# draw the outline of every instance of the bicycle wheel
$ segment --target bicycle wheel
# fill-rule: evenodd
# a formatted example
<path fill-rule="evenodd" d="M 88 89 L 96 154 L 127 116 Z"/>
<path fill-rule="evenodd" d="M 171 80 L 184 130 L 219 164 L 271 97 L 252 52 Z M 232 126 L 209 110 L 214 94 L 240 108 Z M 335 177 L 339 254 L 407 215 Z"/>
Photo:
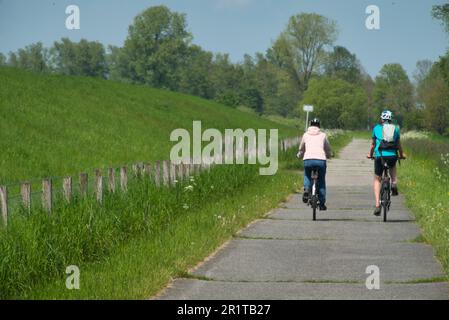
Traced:
<path fill-rule="evenodd" d="M 318 203 L 318 199 L 317 195 L 313 195 L 312 198 L 312 205 L 313 217 L 313 221 L 316 221 L 316 214 Z"/>
<path fill-rule="evenodd" d="M 382 188 L 382 198 L 383 216 L 383 221 L 386 222 L 387 222 L 387 217 L 389 209 L 389 195 L 390 193 L 389 186 L 388 186 L 384 184 Z"/>

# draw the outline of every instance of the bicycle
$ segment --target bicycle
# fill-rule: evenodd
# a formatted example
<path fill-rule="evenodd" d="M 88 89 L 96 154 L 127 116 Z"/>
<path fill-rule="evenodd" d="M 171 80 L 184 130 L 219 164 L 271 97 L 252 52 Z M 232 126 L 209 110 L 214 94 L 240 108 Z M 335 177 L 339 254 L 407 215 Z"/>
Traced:
<path fill-rule="evenodd" d="M 312 168 L 311 177 L 312 181 L 312 185 L 311 194 L 309 198 L 308 205 L 312 207 L 313 217 L 313 221 L 316 221 L 316 212 L 319 205 L 319 200 L 318 179 L 318 168 Z"/>
<path fill-rule="evenodd" d="M 392 184 L 391 180 L 390 169 L 391 169 L 386 160 L 381 156 L 380 156 L 383 169 L 382 172 L 381 182 L 382 180 L 380 197 L 383 216 L 383 222 L 387 222 L 387 217 L 391 207 Z M 405 157 L 399 157 L 398 160 L 405 160 Z M 371 157 L 372 160 L 375 160 L 375 157 Z"/>

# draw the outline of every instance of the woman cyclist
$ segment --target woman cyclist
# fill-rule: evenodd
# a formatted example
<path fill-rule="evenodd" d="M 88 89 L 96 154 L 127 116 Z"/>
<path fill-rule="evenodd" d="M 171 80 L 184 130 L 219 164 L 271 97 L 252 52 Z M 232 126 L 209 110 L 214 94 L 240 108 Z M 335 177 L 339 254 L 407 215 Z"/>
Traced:
<path fill-rule="evenodd" d="M 312 181 L 311 183 L 311 175 L 313 168 L 318 168 L 318 178 L 319 200 L 320 203 L 319 207 L 321 211 L 327 211 L 326 202 L 326 184 L 325 180 L 327 165 L 327 159 L 331 158 L 332 151 L 329 142 L 325 133 L 321 131 L 320 127 L 321 127 L 319 119 L 315 118 L 310 122 L 310 126 L 303 136 L 299 149 L 298 158 L 303 159 L 304 161 L 304 185 L 303 202 L 308 204 Z"/>

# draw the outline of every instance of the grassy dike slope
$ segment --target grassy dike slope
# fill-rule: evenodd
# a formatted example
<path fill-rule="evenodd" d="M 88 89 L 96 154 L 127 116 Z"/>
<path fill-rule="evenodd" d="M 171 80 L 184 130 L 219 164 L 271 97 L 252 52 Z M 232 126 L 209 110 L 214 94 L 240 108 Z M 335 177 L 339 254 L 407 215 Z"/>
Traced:
<path fill-rule="evenodd" d="M 204 128 L 210 127 L 222 130 L 229 128 L 279 128 L 281 136 L 292 136 L 297 134 L 297 130 L 203 99 L 178 93 L 90 78 L 35 74 L 12 68 L 0 67 L 0 184 L 48 176 L 58 176 L 77 173 L 84 170 L 144 161 L 168 159 L 171 146 L 169 139 L 170 133 L 177 128 L 192 129 L 192 120 L 201 120 Z"/>

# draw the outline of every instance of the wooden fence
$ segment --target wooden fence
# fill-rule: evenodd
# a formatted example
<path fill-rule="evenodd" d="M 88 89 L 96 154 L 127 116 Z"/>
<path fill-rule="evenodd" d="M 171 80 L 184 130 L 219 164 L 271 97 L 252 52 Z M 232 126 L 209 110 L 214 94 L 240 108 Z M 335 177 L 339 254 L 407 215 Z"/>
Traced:
<path fill-rule="evenodd" d="M 209 171 L 210 167 L 223 160 L 222 156 L 214 159 L 210 159 L 207 163 L 194 164 L 191 158 L 183 163 L 177 164 L 167 161 L 158 161 L 153 164 L 147 163 L 138 163 L 131 166 L 133 177 L 149 178 L 158 186 L 173 186 L 176 180 L 180 181 L 190 176 L 198 175 L 203 171 Z M 94 170 L 93 183 L 93 192 L 98 203 L 102 203 L 105 187 L 104 182 L 106 181 L 107 190 L 112 193 L 128 191 L 129 166 L 122 166 L 119 168 L 109 168 L 105 170 Z M 89 193 L 89 174 L 84 172 L 79 174 L 76 182 L 70 176 L 62 178 L 62 189 L 57 188 L 62 192 L 63 199 L 68 203 L 72 201 L 74 194 L 74 183 L 78 183 L 77 187 L 79 196 L 83 198 L 87 197 Z M 54 178 L 44 178 L 41 183 L 41 204 L 43 209 L 51 215 L 53 210 L 54 193 L 56 189 L 54 185 Z M 22 182 L 14 185 L 19 185 L 20 193 L 20 204 L 25 208 L 31 211 L 32 205 L 32 182 Z M 7 225 L 10 212 L 10 201 L 8 198 L 8 186 L 0 186 L 0 209 L 3 225 Z M 283 152 L 299 144 L 300 138 L 297 137 L 288 139 L 281 140 L 280 149 Z M 245 150 L 244 155 L 252 154 L 256 154 L 257 150 Z M 117 187 L 116 175 L 118 169 L 119 173 L 119 182 Z M 107 173 L 104 178 L 103 173 Z"/>

